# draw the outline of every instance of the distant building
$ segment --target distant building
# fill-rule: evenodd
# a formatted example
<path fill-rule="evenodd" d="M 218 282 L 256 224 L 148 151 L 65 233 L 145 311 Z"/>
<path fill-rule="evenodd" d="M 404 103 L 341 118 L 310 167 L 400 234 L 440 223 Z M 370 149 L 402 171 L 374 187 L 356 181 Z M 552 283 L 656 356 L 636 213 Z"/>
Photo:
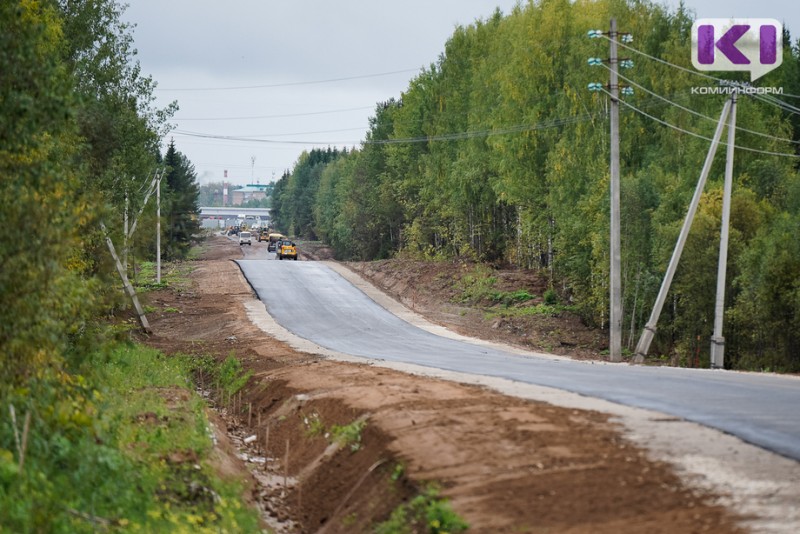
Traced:
<path fill-rule="evenodd" d="M 249 184 L 241 188 L 233 190 L 231 198 L 231 205 L 237 206 L 245 203 L 251 200 L 264 200 L 267 196 L 268 184 Z"/>

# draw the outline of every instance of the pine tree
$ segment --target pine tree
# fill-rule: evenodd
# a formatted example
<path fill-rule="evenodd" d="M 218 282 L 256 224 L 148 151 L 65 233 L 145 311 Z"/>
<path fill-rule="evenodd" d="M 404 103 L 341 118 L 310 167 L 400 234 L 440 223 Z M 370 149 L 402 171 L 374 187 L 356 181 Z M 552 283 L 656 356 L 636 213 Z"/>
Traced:
<path fill-rule="evenodd" d="M 198 202 L 199 192 L 194 167 L 182 153 L 177 150 L 173 141 L 171 141 L 164 159 L 164 164 L 167 168 L 165 176 L 166 180 L 162 185 L 162 215 L 164 219 L 165 239 L 164 258 L 169 259 L 178 259 L 185 258 L 192 243 L 199 232 L 198 216 L 199 212 Z"/>

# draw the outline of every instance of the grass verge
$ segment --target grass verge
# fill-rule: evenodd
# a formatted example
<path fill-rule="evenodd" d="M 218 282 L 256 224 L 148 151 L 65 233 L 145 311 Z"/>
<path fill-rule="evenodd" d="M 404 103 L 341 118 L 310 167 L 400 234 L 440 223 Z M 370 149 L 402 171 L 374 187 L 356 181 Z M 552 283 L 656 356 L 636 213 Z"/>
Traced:
<path fill-rule="evenodd" d="M 258 513 L 242 502 L 243 481 L 219 478 L 210 459 L 213 446 L 203 400 L 193 391 L 191 376 L 193 364 L 189 358 L 167 357 L 157 351 L 137 345 L 124 344 L 94 356 L 82 374 L 69 374 L 60 370 L 45 370 L 24 388 L 0 391 L 0 407 L 5 415 L 0 420 L 0 532 L 259 532 Z M 11 410 L 20 417 L 9 418 Z"/>

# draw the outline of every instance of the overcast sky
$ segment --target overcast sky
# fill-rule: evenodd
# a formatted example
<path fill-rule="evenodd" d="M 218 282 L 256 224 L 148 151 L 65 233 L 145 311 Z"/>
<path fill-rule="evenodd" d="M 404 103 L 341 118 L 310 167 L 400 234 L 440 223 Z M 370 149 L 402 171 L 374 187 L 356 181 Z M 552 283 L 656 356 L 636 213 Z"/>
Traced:
<path fill-rule="evenodd" d="M 158 84 L 156 94 L 160 107 L 175 99 L 181 107 L 172 122 L 177 127 L 166 140 L 174 138 L 178 149 L 195 165 L 199 182 L 222 181 L 225 169 L 232 183 L 269 182 L 292 168 L 302 151 L 319 146 L 354 147 L 363 140 L 376 103 L 399 97 L 419 70 L 437 60 L 455 27 L 490 17 L 497 7 L 507 15 L 518 0 L 405 0 L 401 2 L 374 0 L 131 0 L 124 19 L 135 24 L 134 39 L 143 73 L 151 75 Z M 688 0 L 684 3 L 700 17 L 772 17 L 784 22 L 796 39 L 800 34 L 800 11 L 795 0 Z M 271 142 L 221 140 L 191 136 L 187 134 L 262 138 Z M 675 8 L 679 0 L 666 0 L 666 5 Z"/>

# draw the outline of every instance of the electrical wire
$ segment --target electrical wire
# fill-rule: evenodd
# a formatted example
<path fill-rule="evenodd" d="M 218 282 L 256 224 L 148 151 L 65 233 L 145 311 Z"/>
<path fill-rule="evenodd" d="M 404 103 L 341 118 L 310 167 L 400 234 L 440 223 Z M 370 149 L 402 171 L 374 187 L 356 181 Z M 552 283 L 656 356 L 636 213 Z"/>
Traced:
<path fill-rule="evenodd" d="M 731 85 L 737 87 L 748 87 L 749 85 L 745 83 L 732 80 L 727 80 L 702 73 L 667 61 L 644 52 L 619 41 L 615 43 L 621 47 L 640 55 L 668 66 L 690 74 L 711 80 L 724 85 Z M 771 95 L 767 96 L 748 93 L 746 95 L 759 100 L 763 102 L 777 106 L 790 113 L 796 114 L 800 114 L 800 109 L 777 98 Z M 607 35 L 603 34 L 604 38 L 610 41 L 612 39 Z M 800 95 L 786 95 L 797 98 L 800 98 Z"/>
<path fill-rule="evenodd" d="M 307 135 L 325 133 L 333 133 L 349 131 L 362 131 L 366 129 L 366 126 L 360 127 L 345 128 L 330 130 L 311 131 L 307 132 L 286 133 L 270 134 L 235 135 L 229 136 L 230 137 L 242 138 L 244 139 L 270 137 L 287 137 L 301 135 Z M 189 134 L 198 134 L 204 132 L 194 132 L 183 130 L 175 130 L 176 133 Z"/>
<path fill-rule="evenodd" d="M 726 80 L 709 75 L 684 67 L 674 64 L 660 58 L 653 56 L 628 45 L 620 41 L 616 41 L 617 46 L 621 47 L 648 58 L 663 64 L 697 76 L 719 82 L 731 83 L 731 80 Z M 611 37 L 605 34 L 601 34 L 606 40 L 612 41 Z"/>
<path fill-rule="evenodd" d="M 194 132 L 188 132 L 176 130 L 173 133 L 184 136 L 201 138 L 206 139 L 210 139 L 234 141 L 258 143 L 277 144 L 307 145 L 318 146 L 327 146 L 343 144 L 348 145 L 354 143 L 351 141 L 303 141 L 279 140 L 248 138 L 233 136 L 227 136 Z"/>
<path fill-rule="evenodd" d="M 412 72 L 419 72 L 419 68 L 415 69 L 407 69 L 371 74 L 311 81 L 281 83 L 246 86 L 220 87 L 208 87 L 194 88 L 190 87 L 182 88 L 156 88 L 157 91 L 213 91 L 244 90 L 270 88 L 289 87 L 337 82 L 379 77 Z"/>
<path fill-rule="evenodd" d="M 365 140 L 354 143 L 350 141 L 282 141 L 271 139 L 263 139 L 241 136 L 228 136 L 176 130 L 176 134 L 194 137 L 225 140 L 265 143 L 282 143 L 316 145 L 353 145 L 358 143 L 380 145 L 418 143 L 462 140 L 481 137 L 487 137 L 554 128 L 591 120 L 599 116 L 606 116 L 608 113 L 596 114 L 591 113 L 569 117 L 549 120 L 533 124 L 523 124 L 502 128 L 486 130 L 479 130 L 409 138 L 402 138 L 379 140 Z"/>
<path fill-rule="evenodd" d="M 649 114 L 644 111 L 621 99 L 618 99 L 619 102 L 639 114 L 670 128 L 692 136 L 698 138 L 713 142 L 712 138 L 684 129 L 662 120 L 654 116 Z M 800 155 L 767 151 L 740 146 L 734 144 L 733 147 L 740 150 L 768 155 L 800 159 Z M 614 98 L 612 94 L 605 89 L 601 90 L 612 98 Z M 727 143 L 720 141 L 719 145 L 728 146 Z"/>
<path fill-rule="evenodd" d="M 337 113 L 355 111 L 360 111 L 374 109 L 374 106 L 363 106 L 365 107 L 347 108 L 334 110 L 311 112 L 288 114 L 253 116 L 225 117 L 191 118 L 173 117 L 172 120 L 177 122 L 184 121 L 206 121 L 239 120 L 247 120 L 283 118 L 290 118 L 306 116 L 311 116 Z"/>
<path fill-rule="evenodd" d="M 776 106 L 786 112 L 792 114 L 800 115 L 800 108 L 794 106 L 774 97 L 773 95 L 758 95 L 754 94 L 752 95 L 748 95 L 767 104 Z"/>
<path fill-rule="evenodd" d="M 674 102 L 646 88 L 623 75 L 618 73 L 618 77 L 635 87 L 673 106 L 697 116 L 716 123 L 718 119 L 713 118 Z M 782 138 L 759 132 L 742 127 L 736 126 L 737 130 L 777 141 L 795 144 L 800 144 L 800 141 L 796 141 L 791 139 Z M 602 66 L 609 70 L 612 68 L 602 62 Z"/>
<path fill-rule="evenodd" d="M 341 145 L 372 144 L 379 145 L 463 140 L 472 138 L 511 134 L 565 126 L 597 119 L 608 119 L 608 113 L 604 111 L 597 113 L 588 113 L 566 117 L 552 119 L 533 124 L 521 124 L 500 128 L 449 133 L 427 136 L 378 140 L 346 141 L 339 140 L 333 141 L 284 141 L 272 139 L 259 139 L 259 137 L 270 137 L 300 135 L 300 133 L 289 134 L 255 135 L 224 135 L 184 130 L 174 130 L 173 133 L 185 136 L 229 141 L 267 143 L 279 144 L 283 143 L 313 145 Z M 642 107 L 648 109 L 662 106 L 653 98 L 643 102 Z M 321 133 L 330 133 L 349 130 L 331 130 L 315 132 L 305 132 L 306 134 Z M 361 130 L 364 128 L 353 128 L 352 130 Z"/>

